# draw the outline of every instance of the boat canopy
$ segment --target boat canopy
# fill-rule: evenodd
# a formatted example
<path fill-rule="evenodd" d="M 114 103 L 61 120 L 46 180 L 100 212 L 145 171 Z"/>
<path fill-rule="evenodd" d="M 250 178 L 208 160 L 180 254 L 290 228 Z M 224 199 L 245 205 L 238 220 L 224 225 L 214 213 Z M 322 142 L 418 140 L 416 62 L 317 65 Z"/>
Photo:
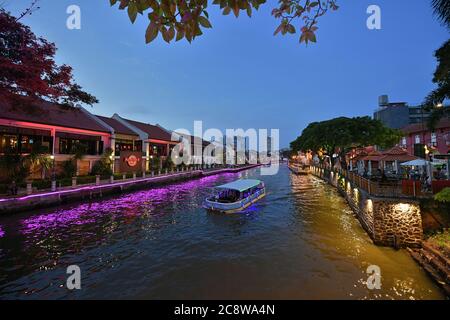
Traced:
<path fill-rule="evenodd" d="M 261 182 L 260 180 L 246 179 L 242 179 L 244 180 L 239 180 L 229 183 L 216 187 L 218 189 L 222 189 L 235 190 L 241 192 L 257 186 L 262 183 Z"/>

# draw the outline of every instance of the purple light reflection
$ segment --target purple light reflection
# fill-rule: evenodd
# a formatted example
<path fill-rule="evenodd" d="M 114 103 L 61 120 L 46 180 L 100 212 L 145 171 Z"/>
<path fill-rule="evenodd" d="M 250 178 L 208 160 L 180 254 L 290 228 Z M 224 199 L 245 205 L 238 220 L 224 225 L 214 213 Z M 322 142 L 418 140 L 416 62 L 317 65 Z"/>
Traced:
<path fill-rule="evenodd" d="M 241 173 L 223 173 L 218 175 L 213 175 L 204 177 L 194 180 L 173 184 L 159 188 L 139 191 L 114 198 L 95 202 L 79 204 L 75 207 L 68 209 L 61 209 L 48 213 L 32 216 L 21 221 L 23 226 L 21 232 L 26 235 L 37 234 L 45 235 L 56 229 L 63 229 L 75 226 L 94 224 L 94 225 L 102 219 L 113 219 L 118 218 L 123 220 L 127 223 L 131 222 L 134 218 L 146 214 L 153 214 L 158 206 L 167 206 L 172 205 L 178 200 L 185 197 L 195 190 L 202 189 L 207 193 L 208 189 L 216 186 L 216 181 L 220 179 L 229 180 L 233 178 L 240 177 Z M 201 204 L 197 200 L 189 202 L 187 198 L 186 201 L 179 201 L 185 206 L 184 210 L 197 209 Z"/>
<path fill-rule="evenodd" d="M 4 230 L 3 232 L 1 225 L 0 228 L 0 238 L 2 238 L 5 234 Z"/>

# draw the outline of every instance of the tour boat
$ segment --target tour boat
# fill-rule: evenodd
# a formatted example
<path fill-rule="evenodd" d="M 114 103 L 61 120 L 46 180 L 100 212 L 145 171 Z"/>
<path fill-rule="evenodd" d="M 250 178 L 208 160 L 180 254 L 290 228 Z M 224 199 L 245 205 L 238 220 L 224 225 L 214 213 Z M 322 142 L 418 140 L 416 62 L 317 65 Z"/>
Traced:
<path fill-rule="evenodd" d="M 263 182 L 259 180 L 247 179 L 242 179 L 216 187 L 217 191 L 215 195 L 206 199 L 203 205 L 204 208 L 208 210 L 224 213 L 234 213 L 242 211 L 265 196 L 265 186 Z"/>

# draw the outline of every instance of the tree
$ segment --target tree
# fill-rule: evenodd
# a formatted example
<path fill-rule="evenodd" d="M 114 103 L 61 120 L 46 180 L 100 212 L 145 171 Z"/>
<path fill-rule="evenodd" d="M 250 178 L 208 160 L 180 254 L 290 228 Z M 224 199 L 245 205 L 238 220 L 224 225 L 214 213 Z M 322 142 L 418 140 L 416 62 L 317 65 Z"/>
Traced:
<path fill-rule="evenodd" d="M 386 127 L 378 120 L 374 120 L 369 117 L 361 117 L 351 118 L 341 117 L 321 122 L 317 122 L 309 124 L 300 137 L 291 143 L 291 148 L 294 152 L 301 151 L 306 151 L 323 152 L 331 156 L 337 151 L 340 151 L 341 158 L 350 149 L 364 146 L 377 145 L 385 148 L 393 146 L 400 140 L 402 135 L 398 130 L 394 130 Z"/>
<path fill-rule="evenodd" d="M 444 203 L 449 203 L 450 205 L 450 188 L 445 188 L 434 196 L 434 199 L 439 202 Z"/>
<path fill-rule="evenodd" d="M 112 7 L 119 2 L 119 10 L 127 9 L 130 20 L 134 23 L 138 14 L 142 15 L 148 11 L 149 24 L 145 35 L 146 43 L 153 41 L 160 34 L 165 41 L 169 42 L 174 39 L 178 41 L 184 38 L 190 42 L 198 36 L 202 35 L 202 28 L 212 28 L 207 11 L 209 0 L 109 0 Z M 280 20 L 280 24 L 273 34 L 296 34 L 296 29 L 293 23 L 296 19 L 301 21 L 299 42 L 316 42 L 317 21 L 330 10 L 334 11 L 338 9 L 337 0 L 278 0 L 278 7 L 273 9 L 272 14 L 275 18 Z M 225 16 L 233 12 L 237 18 L 241 11 L 245 11 L 248 16 L 252 17 L 253 9 L 257 10 L 267 0 L 211 0 L 212 4 L 219 6 Z"/>
<path fill-rule="evenodd" d="M 450 2 L 447 0 L 432 0 L 432 4 L 434 11 L 435 14 L 442 23 L 449 28 L 450 28 Z"/>
<path fill-rule="evenodd" d="M 72 68 L 66 65 L 58 66 L 54 60 L 56 49 L 55 45 L 42 38 L 38 38 L 30 29 L 8 13 L 4 9 L 0 9 L 0 103 L 7 105 L 29 105 L 42 99 L 53 102 L 68 105 L 76 103 L 84 103 L 92 105 L 99 102 L 95 97 L 83 91 L 81 87 L 73 81 Z"/>
<path fill-rule="evenodd" d="M 440 107 L 446 99 L 450 99 L 450 40 L 447 40 L 442 47 L 435 52 L 435 56 L 437 60 L 438 64 L 433 77 L 433 83 L 437 84 L 437 88 L 430 93 L 425 99 L 424 108 L 429 111 L 432 111 L 431 116 L 428 122 L 428 127 L 432 130 L 440 119 L 448 114 L 448 108 L 442 108 Z M 446 28 L 450 30 L 450 1 L 446 0 L 432 0 L 432 4 L 436 15 Z"/>

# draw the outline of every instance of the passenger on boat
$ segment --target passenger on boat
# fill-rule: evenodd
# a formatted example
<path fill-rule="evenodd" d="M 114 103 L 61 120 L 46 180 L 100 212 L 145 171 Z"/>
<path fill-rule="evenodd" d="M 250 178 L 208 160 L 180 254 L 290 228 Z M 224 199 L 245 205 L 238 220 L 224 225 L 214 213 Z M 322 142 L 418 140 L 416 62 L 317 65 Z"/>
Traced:
<path fill-rule="evenodd" d="M 240 192 L 239 192 L 235 190 L 227 190 L 220 193 L 217 200 L 220 202 L 225 203 L 233 203 L 239 201 L 240 197 Z"/>

